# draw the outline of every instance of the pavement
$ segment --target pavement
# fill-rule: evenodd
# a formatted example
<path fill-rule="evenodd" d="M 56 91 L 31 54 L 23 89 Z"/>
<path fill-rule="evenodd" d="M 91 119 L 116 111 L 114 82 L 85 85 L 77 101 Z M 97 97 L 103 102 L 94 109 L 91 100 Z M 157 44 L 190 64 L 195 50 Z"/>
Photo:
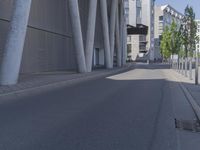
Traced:
<path fill-rule="evenodd" d="M 185 71 L 173 70 L 174 72 L 174 77 L 176 77 L 181 84 L 182 88 L 186 91 L 186 96 L 189 97 L 189 101 L 191 104 L 199 120 L 200 120 L 200 85 L 195 85 L 195 71 L 193 68 L 192 73 L 192 79 L 190 79 L 189 75 L 189 71 L 187 71 L 187 76 L 185 76 Z M 200 74 L 197 75 L 199 75 L 198 79 L 200 79 Z"/>
<path fill-rule="evenodd" d="M 196 116 L 184 92 L 180 86 L 179 79 L 173 76 L 177 74 L 174 70 L 168 69 L 168 65 L 156 64 L 136 64 L 133 69 L 120 72 L 111 75 L 107 75 L 92 79 L 88 79 L 84 82 L 78 82 L 69 86 L 64 86 L 30 95 L 20 96 L 22 93 L 8 100 L 1 101 L 2 97 L 0 97 L 0 118 L 1 122 L 0 127 L 0 150 L 81 150 L 173 150 L 199 150 L 200 144 L 200 134 L 193 132 L 183 130 L 175 128 L 175 119 L 195 120 Z"/>
<path fill-rule="evenodd" d="M 165 70 L 165 73 L 168 74 L 168 79 L 171 83 L 175 83 L 176 82 L 178 84 L 172 84 L 170 88 L 171 88 L 171 92 L 173 92 L 174 100 L 173 99 L 174 117 L 178 120 L 180 120 L 192 122 L 198 120 L 199 107 L 196 100 L 198 98 L 197 94 L 196 96 L 191 92 L 193 88 L 197 89 L 200 87 L 194 85 L 193 81 L 189 79 L 175 70 L 169 69 L 170 70 Z M 189 149 L 195 150 L 199 150 L 200 146 L 200 133 L 198 132 L 193 132 L 185 130 L 179 129 L 176 130 L 177 134 L 178 150 L 191 150 Z"/>
<path fill-rule="evenodd" d="M 25 74 L 20 75 L 20 77 L 19 82 L 15 85 L 4 86 L 0 86 L 0 98 L 3 99 L 8 99 L 17 96 L 26 96 L 26 95 L 30 96 L 30 94 L 35 94 L 40 93 L 46 91 L 53 90 L 57 88 L 60 88 L 85 81 L 103 77 L 114 74 L 118 73 L 131 69 L 133 69 L 134 65 L 134 63 L 129 63 L 124 66 L 125 67 L 120 68 L 106 69 L 99 69 L 92 71 L 94 72 L 86 73 L 78 73 L 70 71 L 66 72 L 47 72 L 31 74 Z"/>

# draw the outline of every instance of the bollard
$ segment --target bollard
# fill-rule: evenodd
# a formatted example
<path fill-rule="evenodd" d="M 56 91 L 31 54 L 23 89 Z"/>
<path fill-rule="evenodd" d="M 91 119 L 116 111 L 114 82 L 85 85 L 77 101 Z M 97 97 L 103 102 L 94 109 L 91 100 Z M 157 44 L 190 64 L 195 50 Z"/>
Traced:
<path fill-rule="evenodd" d="M 187 74 L 187 64 L 188 66 L 187 58 L 185 58 L 185 77 L 189 76 Z"/>
<path fill-rule="evenodd" d="M 184 68 L 184 59 L 182 58 L 181 71 L 182 76 L 184 73 L 183 66 Z"/>
<path fill-rule="evenodd" d="M 189 63 L 189 77 L 191 81 L 192 79 L 192 58 L 190 58 Z"/>

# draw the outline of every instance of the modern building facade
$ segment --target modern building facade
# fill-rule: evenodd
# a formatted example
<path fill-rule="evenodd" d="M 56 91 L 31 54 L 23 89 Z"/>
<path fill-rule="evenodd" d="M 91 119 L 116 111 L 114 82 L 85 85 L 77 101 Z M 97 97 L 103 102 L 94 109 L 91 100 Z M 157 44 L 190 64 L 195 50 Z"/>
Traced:
<path fill-rule="evenodd" d="M 130 27 L 128 26 L 135 27 L 135 33 L 133 33 L 129 34 L 127 39 L 128 43 L 128 53 L 129 59 L 136 60 L 142 58 L 147 59 L 154 60 L 154 1 L 156 0 L 126 0 L 125 7 L 125 12 L 128 28 Z"/>
<path fill-rule="evenodd" d="M 129 25 L 136 26 L 137 24 L 141 24 L 142 22 L 141 23 L 142 15 L 141 17 L 142 13 L 142 8 L 141 4 L 142 4 L 141 0 L 124 0 L 125 13 L 126 19 L 126 23 Z"/>
<path fill-rule="evenodd" d="M 155 58 L 157 59 L 161 58 L 160 49 L 160 41 L 162 37 L 162 34 L 166 26 L 170 26 L 173 21 L 173 19 L 179 28 L 182 22 L 183 17 L 184 19 L 184 15 L 179 12 L 169 5 L 164 5 L 162 6 L 155 6 L 155 36 L 154 34 L 155 40 Z"/>
<path fill-rule="evenodd" d="M 20 74 L 27 74 L 43 72 L 63 71 L 74 70 L 82 73 L 91 71 L 97 65 L 102 65 L 108 68 L 112 68 L 114 64 L 114 57 L 116 57 L 116 65 L 120 67 L 126 62 L 126 28 L 124 12 L 124 0 L 50 0 L 4 0 L 0 2 L 0 57 L 1 61 L 0 80 L 0 84 L 5 85 L 17 83 Z"/>
<path fill-rule="evenodd" d="M 138 25 L 136 24 L 141 24 L 141 0 L 125 0 L 125 4 L 124 2 L 125 8 L 126 24 L 129 26 L 135 27 Z M 137 37 L 139 37 L 139 35 L 135 34 L 131 34 L 127 36 L 127 46 L 128 60 L 136 60 L 137 56 L 139 52 L 139 41 Z"/>
<path fill-rule="evenodd" d="M 197 35 L 200 39 L 200 20 L 196 20 L 197 26 Z M 196 42 L 196 49 L 199 53 L 200 51 L 200 40 L 197 44 Z"/>
<path fill-rule="evenodd" d="M 148 56 L 150 61 L 153 61 L 154 59 L 154 50 L 155 52 L 154 45 L 154 10 L 155 0 L 142 0 L 142 23 L 147 26 L 148 26 L 148 33 L 146 39 L 147 39 L 147 43 L 146 48 L 148 52 Z"/>

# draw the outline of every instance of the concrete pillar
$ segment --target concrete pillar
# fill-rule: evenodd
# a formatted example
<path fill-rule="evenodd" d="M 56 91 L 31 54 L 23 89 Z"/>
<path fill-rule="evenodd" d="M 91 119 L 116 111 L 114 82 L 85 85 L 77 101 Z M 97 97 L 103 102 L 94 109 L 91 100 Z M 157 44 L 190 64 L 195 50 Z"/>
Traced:
<path fill-rule="evenodd" d="M 28 20 L 29 20 L 29 16 L 31 4 L 31 0 L 15 0 L 10 25 L 8 36 L 6 41 L 4 54 L 1 66 L 0 77 L 1 86 L 2 85 L 7 85 L 16 84 L 18 80 L 23 51 L 24 43 L 26 35 Z"/>
<path fill-rule="evenodd" d="M 118 6 L 117 8 L 116 15 L 117 13 L 116 21 L 116 25 L 115 29 L 116 35 L 116 41 L 117 55 L 117 66 L 120 67 L 122 66 L 122 50 L 120 44 L 121 46 L 120 39 L 120 34 L 119 21 L 119 17 L 118 13 L 119 15 Z"/>
<path fill-rule="evenodd" d="M 124 64 L 126 64 L 127 54 L 127 28 L 125 20 L 125 17 L 124 20 Z"/>
<path fill-rule="evenodd" d="M 121 49 L 122 55 L 121 53 L 122 57 L 122 67 L 124 64 L 124 49 L 125 51 L 124 42 L 125 42 L 124 39 L 124 22 L 123 9 L 124 11 L 122 4 L 120 4 L 120 41 Z"/>
<path fill-rule="evenodd" d="M 118 4 L 118 0 L 112 0 L 111 7 L 110 22 L 110 43 L 111 57 L 111 62 L 113 67 L 113 57 L 114 53 L 115 41 L 115 33 L 116 19 L 116 11 Z"/>
<path fill-rule="evenodd" d="M 89 13 L 88 18 L 87 31 L 86 44 L 85 53 L 86 61 L 87 71 L 90 72 L 92 71 L 92 62 L 94 47 L 95 30 L 96 23 L 96 19 L 97 5 L 97 0 L 90 0 L 89 7 Z"/>
<path fill-rule="evenodd" d="M 68 0 L 69 6 L 70 15 L 71 19 L 72 26 L 72 30 L 74 45 L 76 53 L 76 57 L 78 66 L 78 72 L 83 73 L 87 72 L 86 67 L 85 58 L 83 42 L 82 35 L 81 25 L 80 18 L 79 9 L 78 0 Z"/>
<path fill-rule="evenodd" d="M 107 0 L 100 0 L 101 15 L 102 21 L 103 37 L 104 45 L 105 53 L 105 57 L 106 67 L 107 69 L 111 69 L 112 68 L 111 59 L 110 44 L 109 36 L 108 21 L 107 3 Z"/>

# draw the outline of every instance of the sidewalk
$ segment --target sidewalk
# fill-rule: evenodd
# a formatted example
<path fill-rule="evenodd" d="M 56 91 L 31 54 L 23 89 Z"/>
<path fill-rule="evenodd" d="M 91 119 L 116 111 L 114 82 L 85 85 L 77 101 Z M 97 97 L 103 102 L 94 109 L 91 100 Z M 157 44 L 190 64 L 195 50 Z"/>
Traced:
<path fill-rule="evenodd" d="M 10 97 L 15 96 L 19 94 L 28 94 L 33 92 L 37 93 L 45 90 L 49 90 L 57 88 L 74 84 L 84 81 L 99 78 L 118 73 L 134 68 L 134 64 L 132 63 L 128 63 L 122 68 L 115 68 L 108 70 L 109 69 L 104 69 L 94 70 L 94 71 L 90 73 L 86 73 L 82 74 L 74 72 L 53 72 L 37 74 L 25 75 L 27 76 L 22 75 L 19 80 L 19 83 L 15 85 L 5 86 L 0 86 L 0 99 L 4 98 L 2 97 L 12 96 Z"/>
<path fill-rule="evenodd" d="M 189 79 L 189 71 L 188 70 L 188 75 L 186 78 L 185 76 L 185 72 L 183 72 L 183 74 L 180 73 L 175 70 L 173 70 L 175 76 L 181 83 L 181 87 L 182 85 L 183 90 L 185 90 L 186 96 L 189 97 L 190 102 L 199 120 L 200 120 L 200 85 L 195 85 L 195 83 L 194 78 L 195 80 L 194 74 L 194 70 L 193 73 L 193 80 Z"/>
<path fill-rule="evenodd" d="M 190 79 L 189 75 L 189 71 L 187 71 L 187 76 L 185 76 L 185 70 L 181 71 L 175 70 L 173 70 L 172 74 L 174 75 L 176 79 L 180 82 L 180 85 L 184 93 L 192 107 L 199 121 L 200 121 L 200 85 L 195 85 L 195 70 L 193 70 L 192 75 L 192 79 Z M 199 76 L 200 78 L 200 75 Z"/>
<path fill-rule="evenodd" d="M 197 103 L 200 107 L 200 85 L 195 85 L 195 72 L 193 68 L 192 77 L 192 79 L 193 80 L 189 79 L 189 71 L 188 70 L 188 75 L 186 78 L 185 75 L 185 71 L 184 74 L 179 73 L 178 71 L 174 70 L 176 78 L 178 78 L 184 86 L 190 93 L 192 97 Z M 200 73 L 199 75 L 199 81 L 200 79 Z"/>
<path fill-rule="evenodd" d="M 196 92 L 200 90 L 200 86 L 196 86 L 194 85 L 194 81 L 190 80 L 183 75 L 172 69 L 167 69 L 169 70 L 164 70 L 164 71 L 168 76 L 167 80 L 170 81 L 171 94 L 173 95 L 172 104 L 172 105 L 174 109 L 174 118 L 183 124 L 178 128 L 176 129 L 178 145 L 178 150 L 199 150 L 200 144 L 200 133 L 193 130 L 191 132 L 190 128 L 197 129 L 194 127 L 197 121 L 199 120 L 200 109 L 199 104 L 200 100 L 199 98 L 200 94 Z"/>

